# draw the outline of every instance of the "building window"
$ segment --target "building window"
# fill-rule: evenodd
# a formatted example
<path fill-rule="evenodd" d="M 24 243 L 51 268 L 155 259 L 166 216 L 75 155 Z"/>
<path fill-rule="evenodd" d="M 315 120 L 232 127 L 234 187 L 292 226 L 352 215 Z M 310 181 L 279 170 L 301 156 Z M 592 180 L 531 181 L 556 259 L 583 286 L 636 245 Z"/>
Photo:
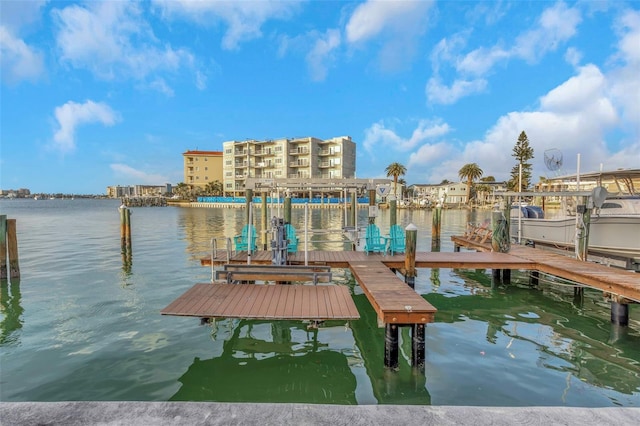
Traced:
<path fill-rule="evenodd" d="M 205 176 L 205 180 L 208 180 L 208 176 Z"/>
<path fill-rule="evenodd" d="M 206 172 L 208 169 L 208 167 L 203 168 L 205 169 Z M 205 160 L 206 162 L 206 159 Z"/>

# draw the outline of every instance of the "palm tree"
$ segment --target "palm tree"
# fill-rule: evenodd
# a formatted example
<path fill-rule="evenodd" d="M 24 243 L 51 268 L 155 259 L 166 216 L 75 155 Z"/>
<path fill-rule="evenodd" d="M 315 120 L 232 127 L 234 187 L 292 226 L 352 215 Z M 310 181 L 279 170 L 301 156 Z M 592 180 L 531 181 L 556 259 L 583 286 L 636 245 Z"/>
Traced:
<path fill-rule="evenodd" d="M 402 178 L 399 178 L 398 180 L 398 184 L 400 184 L 401 188 L 401 197 L 403 200 L 405 196 L 406 186 L 406 180 Z"/>
<path fill-rule="evenodd" d="M 458 173 L 460 178 L 467 181 L 467 191 L 466 189 L 467 197 L 467 204 L 470 204 L 471 197 L 470 196 L 471 192 L 471 188 L 473 181 L 481 177 L 483 173 L 482 169 L 475 163 L 470 163 L 465 165 L 460 169 Z"/>
<path fill-rule="evenodd" d="M 393 177 L 394 183 L 394 195 L 397 199 L 397 184 L 399 176 L 402 176 L 406 174 L 406 167 L 400 163 L 394 162 L 389 165 L 385 170 L 387 174 L 387 177 Z"/>
<path fill-rule="evenodd" d="M 218 196 L 222 193 L 223 185 L 219 180 L 214 180 L 216 181 L 209 182 L 206 184 L 204 190 L 207 195 Z"/>
<path fill-rule="evenodd" d="M 177 184 L 177 185 L 174 192 L 180 196 L 181 198 L 186 199 L 189 197 L 190 188 L 189 185 L 188 185 L 183 182 L 181 182 Z"/>

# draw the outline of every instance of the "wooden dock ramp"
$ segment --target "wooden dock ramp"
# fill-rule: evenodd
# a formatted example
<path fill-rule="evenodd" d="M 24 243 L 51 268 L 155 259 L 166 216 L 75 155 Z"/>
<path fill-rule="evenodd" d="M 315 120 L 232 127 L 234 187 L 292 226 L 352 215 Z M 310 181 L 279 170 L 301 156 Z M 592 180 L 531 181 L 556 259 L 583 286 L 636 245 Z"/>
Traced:
<path fill-rule="evenodd" d="M 433 322 L 437 309 L 428 302 L 412 288 L 405 283 L 381 261 L 354 261 L 349 264 L 351 271 L 377 313 L 380 321 L 385 324 L 425 324 Z"/>
<path fill-rule="evenodd" d="M 359 314 L 347 287 L 338 285 L 275 285 L 198 283 L 161 311 L 163 315 L 200 317 L 201 318 L 233 318 L 283 320 L 312 320 L 316 321 L 336 319 L 341 320 L 359 319 Z"/>

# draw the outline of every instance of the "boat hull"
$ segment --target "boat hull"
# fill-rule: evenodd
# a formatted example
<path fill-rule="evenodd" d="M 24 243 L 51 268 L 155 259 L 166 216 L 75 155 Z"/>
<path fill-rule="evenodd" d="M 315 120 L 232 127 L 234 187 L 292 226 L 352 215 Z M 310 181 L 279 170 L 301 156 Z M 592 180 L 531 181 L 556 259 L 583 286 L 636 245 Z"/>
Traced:
<path fill-rule="evenodd" d="M 640 216 L 592 216 L 590 220 L 588 239 L 588 249 L 626 257 L 640 257 Z M 511 227 L 511 235 L 517 238 L 519 228 L 521 232 L 521 239 L 552 245 L 565 246 L 575 246 L 576 236 L 576 217 L 571 217 L 556 219 L 540 219 L 520 218 L 512 218 Z"/>

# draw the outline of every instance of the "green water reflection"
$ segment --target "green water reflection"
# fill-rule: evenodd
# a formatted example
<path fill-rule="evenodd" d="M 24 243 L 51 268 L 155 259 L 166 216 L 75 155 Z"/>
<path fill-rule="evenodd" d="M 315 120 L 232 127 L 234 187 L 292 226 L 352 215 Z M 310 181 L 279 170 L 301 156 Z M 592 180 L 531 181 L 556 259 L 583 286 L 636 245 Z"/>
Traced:
<path fill-rule="evenodd" d="M 307 325 L 300 322 L 281 321 L 266 323 L 255 321 L 240 321 L 233 329 L 232 336 L 224 342 L 222 355 L 211 359 L 196 358 L 179 380 L 183 385 L 170 400 L 203 400 L 229 402 L 290 402 L 356 404 L 356 380 L 350 369 L 347 355 L 328 349 L 328 344 L 318 341 L 318 329 L 306 329 Z"/>

